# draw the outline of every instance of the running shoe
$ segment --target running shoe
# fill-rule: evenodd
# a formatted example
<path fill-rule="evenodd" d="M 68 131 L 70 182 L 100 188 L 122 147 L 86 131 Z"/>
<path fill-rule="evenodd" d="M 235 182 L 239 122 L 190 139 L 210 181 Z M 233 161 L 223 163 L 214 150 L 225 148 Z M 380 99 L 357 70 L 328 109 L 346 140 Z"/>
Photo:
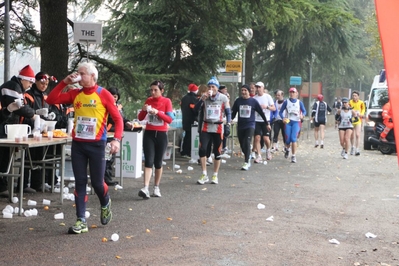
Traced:
<path fill-rule="evenodd" d="M 345 149 L 342 149 L 341 154 L 342 158 L 344 156 L 346 152 L 345 153 Z"/>
<path fill-rule="evenodd" d="M 320 145 L 317 144 L 316 143 L 314 147 L 316 148 Z"/>
<path fill-rule="evenodd" d="M 197 183 L 203 185 L 208 182 L 209 182 L 209 179 L 207 175 L 203 174 L 201 176 L 197 181 Z"/>
<path fill-rule="evenodd" d="M 262 158 L 260 155 L 253 161 L 256 163 L 262 163 Z"/>
<path fill-rule="evenodd" d="M 138 196 L 139 196 L 143 198 L 144 199 L 148 199 L 150 198 L 150 194 L 147 188 L 143 188 L 139 191 Z"/>
<path fill-rule="evenodd" d="M 284 155 L 285 158 L 287 159 L 289 155 L 289 148 L 288 150 L 285 146 L 284 150 L 285 154 Z"/>
<path fill-rule="evenodd" d="M 188 155 L 183 155 L 181 157 L 186 159 L 190 159 L 192 158 Z"/>
<path fill-rule="evenodd" d="M 348 159 L 348 154 L 346 152 L 343 156 L 343 159 Z"/>
<path fill-rule="evenodd" d="M 296 163 L 297 161 L 296 160 L 296 156 L 294 155 L 295 156 L 291 156 L 291 161 L 292 163 Z"/>
<path fill-rule="evenodd" d="M 351 146 L 350 155 L 354 155 L 355 151 L 355 149 L 356 148 L 352 147 Z"/>
<path fill-rule="evenodd" d="M 323 146 L 325 145 L 321 144 L 320 147 L 322 149 L 325 147 Z"/>
<path fill-rule="evenodd" d="M 88 232 L 87 222 L 82 221 L 81 219 L 77 219 L 76 223 L 68 229 L 68 234 L 77 234 L 84 233 Z"/>
<path fill-rule="evenodd" d="M 160 188 L 158 186 L 154 186 L 153 195 L 155 197 L 162 197 L 160 192 Z"/>
<path fill-rule="evenodd" d="M 358 149 L 356 149 L 355 156 L 359 156 L 360 154 L 360 150 Z"/>
<path fill-rule="evenodd" d="M 111 199 L 109 199 L 109 202 L 107 206 L 103 207 L 101 207 L 101 224 L 103 225 L 107 225 L 112 219 L 111 203 Z"/>
<path fill-rule="evenodd" d="M 270 151 L 271 151 L 272 154 L 276 152 L 277 151 L 279 150 L 277 149 L 273 147 L 272 147 Z"/>
<path fill-rule="evenodd" d="M 211 178 L 211 184 L 218 184 L 218 177 L 215 175 L 214 174 Z"/>
<path fill-rule="evenodd" d="M 256 156 L 255 152 L 251 152 L 250 160 L 251 159 L 255 159 L 256 157 Z"/>
<path fill-rule="evenodd" d="M 212 157 L 208 157 L 207 159 L 207 163 L 212 164 L 213 162 L 213 161 Z"/>
<path fill-rule="evenodd" d="M 266 154 L 266 158 L 267 160 L 271 160 L 272 159 L 272 155 L 269 149 L 268 151 L 267 149 Z"/>
<path fill-rule="evenodd" d="M 242 170 L 247 170 L 245 171 L 249 170 L 250 164 L 248 163 L 244 163 L 241 169 Z"/>

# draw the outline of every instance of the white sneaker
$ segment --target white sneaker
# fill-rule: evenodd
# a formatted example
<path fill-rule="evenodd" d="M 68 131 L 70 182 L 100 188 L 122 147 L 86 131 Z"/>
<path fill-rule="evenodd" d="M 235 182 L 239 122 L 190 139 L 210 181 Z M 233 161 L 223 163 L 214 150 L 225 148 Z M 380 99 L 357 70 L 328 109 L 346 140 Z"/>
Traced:
<path fill-rule="evenodd" d="M 343 159 L 348 159 L 348 154 L 346 152 L 343 156 Z"/>
<path fill-rule="evenodd" d="M 207 158 L 207 162 L 210 164 L 214 163 L 213 162 L 213 161 L 212 157 L 208 157 L 210 158 Z"/>
<path fill-rule="evenodd" d="M 267 160 L 271 160 L 272 159 L 272 155 L 270 150 L 269 149 L 266 153 L 266 158 Z"/>
<path fill-rule="evenodd" d="M 218 184 L 218 177 L 215 175 L 214 174 L 211 178 L 211 184 Z"/>
<path fill-rule="evenodd" d="M 203 174 L 202 174 L 200 178 L 199 179 L 198 181 L 197 179 L 197 183 L 203 185 L 208 182 L 209 182 L 209 179 L 207 175 Z"/>
<path fill-rule="evenodd" d="M 352 147 L 351 146 L 350 155 L 354 155 L 355 151 L 355 149 L 356 148 Z"/>
<path fill-rule="evenodd" d="M 251 152 L 250 160 L 251 159 L 255 159 L 256 157 L 256 156 L 255 152 Z"/>
<path fill-rule="evenodd" d="M 160 192 L 160 188 L 157 186 L 155 186 L 153 192 L 153 196 L 156 197 L 162 197 Z"/>
<path fill-rule="evenodd" d="M 241 169 L 242 170 L 247 170 L 245 171 L 249 170 L 250 164 L 248 163 L 244 163 Z"/>
<path fill-rule="evenodd" d="M 341 154 L 342 158 L 345 154 L 345 149 L 342 149 Z"/>
<path fill-rule="evenodd" d="M 260 155 L 253 161 L 256 163 L 262 163 L 262 158 Z"/>
<path fill-rule="evenodd" d="M 292 163 L 296 163 L 297 161 L 296 160 L 296 156 L 294 155 L 295 156 L 291 156 L 291 161 Z"/>
<path fill-rule="evenodd" d="M 148 190 L 149 189 L 143 188 L 139 191 L 138 196 L 139 196 L 143 198 L 144 199 L 148 199 L 150 198 L 150 194 Z"/>

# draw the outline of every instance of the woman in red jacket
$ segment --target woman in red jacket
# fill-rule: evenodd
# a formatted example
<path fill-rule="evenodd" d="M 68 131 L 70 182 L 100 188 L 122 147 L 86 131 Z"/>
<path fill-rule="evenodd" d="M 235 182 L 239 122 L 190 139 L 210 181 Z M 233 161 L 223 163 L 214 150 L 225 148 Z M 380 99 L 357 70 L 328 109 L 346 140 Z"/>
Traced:
<path fill-rule="evenodd" d="M 144 199 L 150 199 L 149 185 L 152 174 L 152 168 L 155 167 L 155 175 L 153 196 L 157 197 L 161 197 L 159 186 L 163 170 L 162 165 L 162 161 L 164 153 L 167 147 L 168 141 L 167 130 L 168 132 L 168 125 L 173 121 L 174 117 L 171 100 L 168 98 L 162 96 L 164 89 L 164 84 L 159 81 L 155 81 L 150 84 L 151 96 L 146 101 L 138 117 L 140 121 L 147 118 L 147 123 L 144 134 L 143 141 L 143 149 L 145 158 L 144 181 L 144 187 L 139 191 L 138 195 Z"/>

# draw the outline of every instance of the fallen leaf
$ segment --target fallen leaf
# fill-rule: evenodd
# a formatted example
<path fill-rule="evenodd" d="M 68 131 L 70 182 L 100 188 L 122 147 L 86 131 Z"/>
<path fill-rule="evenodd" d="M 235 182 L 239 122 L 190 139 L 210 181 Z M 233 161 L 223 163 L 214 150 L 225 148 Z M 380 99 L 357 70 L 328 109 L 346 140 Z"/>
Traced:
<path fill-rule="evenodd" d="M 61 223 L 58 225 L 62 226 L 65 226 L 65 223 Z"/>
<path fill-rule="evenodd" d="M 33 228 L 29 228 L 30 231 L 33 231 L 35 229 Z"/>
<path fill-rule="evenodd" d="M 201 189 L 204 191 L 208 189 L 206 188 Z"/>
<path fill-rule="evenodd" d="M 122 256 L 116 255 L 115 258 L 120 259 L 121 257 Z"/>
<path fill-rule="evenodd" d="M 126 236 L 127 239 L 129 239 L 133 238 L 133 236 Z"/>
<path fill-rule="evenodd" d="M 146 233 L 150 233 L 150 230 L 148 229 L 146 229 Z"/>
<path fill-rule="evenodd" d="M 177 237 L 172 237 L 172 239 L 176 240 L 177 239 L 179 238 Z"/>
<path fill-rule="evenodd" d="M 168 217 L 167 220 L 171 221 L 174 220 L 170 217 Z"/>
<path fill-rule="evenodd" d="M 49 210 L 49 206 L 44 206 L 44 210 Z"/>
<path fill-rule="evenodd" d="M 102 240 L 102 242 L 107 242 L 109 240 L 107 238 L 103 237 Z"/>
<path fill-rule="evenodd" d="M 207 223 L 205 219 L 204 221 L 203 219 L 202 224 L 206 224 Z"/>
<path fill-rule="evenodd" d="M 132 211 L 132 208 L 129 208 L 129 211 Z"/>
<path fill-rule="evenodd" d="M 92 226 L 91 224 L 91 228 L 97 228 L 97 225 L 93 224 Z"/>

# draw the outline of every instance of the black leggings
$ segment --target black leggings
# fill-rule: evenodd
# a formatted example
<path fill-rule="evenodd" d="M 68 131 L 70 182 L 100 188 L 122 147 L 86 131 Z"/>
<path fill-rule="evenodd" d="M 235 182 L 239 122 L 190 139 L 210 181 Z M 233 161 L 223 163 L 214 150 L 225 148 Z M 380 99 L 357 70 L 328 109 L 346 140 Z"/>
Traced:
<path fill-rule="evenodd" d="M 245 156 L 245 162 L 249 162 L 249 158 L 251 151 L 251 141 L 252 137 L 254 134 L 254 128 L 247 128 L 245 129 L 241 129 L 237 131 L 238 138 L 240 145 L 241 149 L 243 152 Z"/>
<path fill-rule="evenodd" d="M 273 143 L 277 143 L 278 141 L 278 136 L 280 131 L 281 131 L 283 139 L 284 144 L 285 142 L 285 126 L 282 120 L 277 120 L 273 122 Z"/>
<path fill-rule="evenodd" d="M 168 139 L 167 132 L 150 130 L 145 130 L 143 140 L 143 148 L 145 159 L 145 167 L 150 168 L 155 167 L 155 169 L 162 169 L 162 164 L 163 156 L 166 150 L 168 143 Z"/>
<path fill-rule="evenodd" d="M 212 149 L 210 147 L 213 143 L 213 151 L 215 158 L 215 160 L 220 160 L 222 142 L 222 138 L 220 133 L 215 133 L 201 132 L 200 135 L 200 139 L 199 156 L 201 157 L 210 156 L 210 152 L 208 152 Z"/>

